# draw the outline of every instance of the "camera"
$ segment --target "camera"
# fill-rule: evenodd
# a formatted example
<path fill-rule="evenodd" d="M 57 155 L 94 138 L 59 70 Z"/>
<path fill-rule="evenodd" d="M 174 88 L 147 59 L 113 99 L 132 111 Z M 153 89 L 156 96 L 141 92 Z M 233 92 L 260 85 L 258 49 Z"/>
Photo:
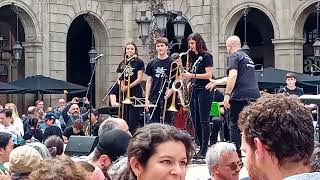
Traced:
<path fill-rule="evenodd" d="M 77 101 L 79 102 L 83 102 L 85 100 L 82 98 L 78 98 Z"/>

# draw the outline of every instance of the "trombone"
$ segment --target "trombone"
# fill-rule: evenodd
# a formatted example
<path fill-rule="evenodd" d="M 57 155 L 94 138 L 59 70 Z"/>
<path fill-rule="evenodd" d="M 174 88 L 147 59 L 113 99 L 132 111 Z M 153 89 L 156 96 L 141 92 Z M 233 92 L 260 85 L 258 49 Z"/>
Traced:
<path fill-rule="evenodd" d="M 130 94 L 130 82 L 131 84 L 130 80 L 131 76 L 132 68 L 130 64 L 130 63 L 133 59 L 137 57 L 135 54 L 131 56 L 127 55 L 126 55 L 125 59 L 126 57 L 125 63 L 126 65 L 124 69 L 124 85 L 126 81 L 127 83 L 127 89 L 126 98 L 121 102 L 124 104 L 132 104 L 132 100 L 131 102 L 130 97 L 131 99 Z M 126 79 L 126 75 L 127 77 L 127 82 Z"/>
<path fill-rule="evenodd" d="M 166 110 L 169 111 L 176 112 L 178 111 L 176 107 L 176 94 L 178 91 L 178 95 L 182 90 L 182 95 L 178 97 L 180 97 L 181 104 L 184 106 L 189 102 L 185 103 L 185 100 L 187 100 L 186 93 L 187 89 L 186 85 L 187 85 L 184 81 L 181 75 L 183 73 L 188 71 L 188 55 L 187 57 L 186 68 L 183 67 L 181 59 L 173 62 L 171 63 L 169 77 L 169 83 L 167 89 L 169 89 L 170 83 L 173 79 L 172 87 L 173 91 L 171 104 L 169 108 L 167 110 L 166 107 L 167 103 L 167 99 L 165 99 L 163 114 L 163 119 L 165 119 Z M 187 52 L 181 53 L 179 55 L 180 57 L 186 55 L 190 52 L 190 48 Z"/>

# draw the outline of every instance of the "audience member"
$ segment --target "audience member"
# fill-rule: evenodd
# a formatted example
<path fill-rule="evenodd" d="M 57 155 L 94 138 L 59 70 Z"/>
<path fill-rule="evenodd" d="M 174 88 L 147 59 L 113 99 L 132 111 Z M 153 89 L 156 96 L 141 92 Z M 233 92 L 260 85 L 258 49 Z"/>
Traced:
<path fill-rule="evenodd" d="M 74 135 L 75 136 L 85 136 L 85 134 L 83 130 L 83 122 L 79 119 L 78 119 L 73 122 L 72 126 L 68 127 L 67 126 L 65 130 L 64 131 L 63 136 L 64 142 L 67 142 L 69 140 L 70 136 Z"/>
<path fill-rule="evenodd" d="M 11 122 L 15 128 L 16 128 L 18 132 L 18 136 L 21 137 L 23 137 L 24 133 L 23 124 L 21 118 L 19 116 L 17 108 L 15 104 L 13 103 L 8 103 L 5 105 L 5 109 L 9 109 L 12 110 L 12 116 L 13 122 Z"/>
<path fill-rule="evenodd" d="M 52 135 L 56 135 L 60 137 L 62 140 L 62 133 L 60 128 L 55 125 L 55 117 L 53 113 L 47 113 L 45 117 L 45 123 L 47 127 L 45 128 L 44 135 L 44 140 L 50 136 Z"/>
<path fill-rule="evenodd" d="M 4 109 L 0 111 L 0 121 L 2 125 L 1 127 L 0 125 L 0 132 L 6 132 L 11 134 L 15 136 L 15 137 L 19 136 L 19 133 L 16 127 L 13 126 L 12 121 L 13 121 L 12 118 L 12 110 L 8 109 Z"/>
<path fill-rule="evenodd" d="M 100 137 L 105 133 L 111 130 L 116 129 L 120 129 L 129 133 L 129 128 L 125 120 L 120 118 L 115 118 L 111 117 L 109 118 L 101 123 L 101 124 L 98 131 L 98 136 Z"/>
<path fill-rule="evenodd" d="M 86 180 L 91 179 L 90 177 L 90 173 L 85 170 L 79 163 L 75 162 L 70 158 L 66 156 L 60 156 L 53 159 L 48 159 L 41 162 L 40 167 L 39 167 L 35 170 L 29 176 L 31 180 Z"/>
<path fill-rule="evenodd" d="M 137 130 L 130 141 L 127 151 L 128 155 L 128 171 L 122 175 L 120 179 L 126 179 L 130 176 L 130 179 L 139 180 L 164 179 L 185 179 L 188 164 L 194 153 L 191 136 L 186 133 L 171 126 L 165 124 L 153 123 L 145 126 Z"/>
<path fill-rule="evenodd" d="M 24 132 L 28 132 L 27 131 L 29 128 L 29 120 L 32 118 L 38 118 L 37 111 L 36 107 L 34 106 L 30 106 L 30 108 L 29 106 L 27 110 L 27 114 L 23 119 L 23 126 Z"/>
<path fill-rule="evenodd" d="M 37 109 L 38 113 L 40 111 L 44 112 L 44 102 L 41 100 L 37 100 L 35 103 L 35 105 Z"/>
<path fill-rule="evenodd" d="M 128 162 L 128 158 L 125 156 L 123 156 L 119 158 L 114 162 L 112 163 L 108 169 L 108 171 L 107 172 L 110 179 L 111 180 L 116 180 L 120 179 L 120 177 L 126 170 Z"/>
<path fill-rule="evenodd" d="M 75 97 L 74 97 L 71 102 L 67 105 L 66 105 L 62 111 L 62 116 L 65 122 L 66 126 L 67 127 L 72 126 L 73 121 L 76 121 L 74 120 L 79 119 L 83 121 L 83 116 L 87 114 L 82 114 L 80 113 L 80 109 L 78 104 L 79 102 L 79 98 Z M 83 101 L 83 103 L 87 104 L 88 106 L 89 102 L 84 96 Z"/>
<path fill-rule="evenodd" d="M 314 130 L 312 114 L 300 102 L 298 98 L 294 96 L 286 96 L 282 94 L 276 94 L 274 95 L 266 95 L 244 108 L 239 117 L 239 127 L 242 132 L 242 143 L 241 148 L 246 154 L 247 167 L 250 179 L 296 180 L 297 179 L 307 179 L 311 180 L 320 179 L 320 172 L 311 172 L 310 159 L 314 149 Z"/>
<path fill-rule="evenodd" d="M 285 77 L 286 82 L 287 86 L 279 89 L 279 93 L 284 93 L 286 95 L 293 95 L 300 96 L 304 94 L 304 93 L 303 89 L 296 86 L 296 77 L 294 73 L 287 73 Z"/>
<path fill-rule="evenodd" d="M 54 112 L 57 120 L 58 119 L 60 121 L 62 130 L 64 130 L 66 126 L 62 116 L 62 111 L 65 107 L 66 103 L 64 99 L 59 99 L 58 101 L 58 105 L 55 109 L 54 107 Z"/>
<path fill-rule="evenodd" d="M 51 155 L 47 147 L 43 144 L 39 142 L 34 142 L 27 144 L 27 145 L 32 147 L 38 151 L 43 159 L 51 159 Z"/>
<path fill-rule="evenodd" d="M 9 161 L 9 155 L 10 153 L 13 149 L 14 143 L 13 145 L 13 140 L 11 136 L 11 134 L 4 132 L 0 132 L 0 172 L 4 173 L 8 173 L 8 170 L 3 164 Z"/>
<path fill-rule="evenodd" d="M 209 149 L 206 155 L 206 163 L 210 173 L 212 180 L 239 180 L 239 173 L 242 167 L 243 167 L 243 163 L 240 161 L 236 150 L 236 146 L 234 144 L 226 142 L 218 142 L 210 148 Z"/>
<path fill-rule="evenodd" d="M 131 138 L 130 134 L 120 129 L 114 129 L 110 131 L 102 135 L 102 136 L 99 140 L 97 147 L 95 148 L 91 162 L 91 164 L 100 168 L 105 175 L 108 178 L 107 171 L 109 167 L 109 166 L 121 156 L 123 156 L 126 152 L 128 145 L 129 142 Z"/>
<path fill-rule="evenodd" d="M 90 173 L 91 173 L 91 179 L 94 180 L 105 180 L 105 177 L 103 173 L 100 168 L 96 167 L 85 161 L 78 161 L 78 162 L 84 169 Z"/>
<path fill-rule="evenodd" d="M 40 167 L 40 163 L 43 159 L 41 155 L 37 150 L 30 146 L 26 145 L 15 148 L 11 152 L 9 158 L 9 162 L 10 168 L 12 172 L 12 179 L 28 179 L 29 174 L 34 170 L 38 169 Z"/>
<path fill-rule="evenodd" d="M 59 136 L 53 135 L 49 137 L 44 141 L 44 144 L 48 149 L 50 153 L 52 158 L 53 158 L 59 155 L 62 155 L 64 151 L 64 144 L 62 140 Z"/>
<path fill-rule="evenodd" d="M 28 120 L 28 126 L 27 130 L 24 135 L 24 137 L 23 135 L 24 140 L 32 140 L 30 139 L 35 138 L 37 141 L 42 142 L 43 140 L 43 132 L 42 130 L 38 128 L 38 118 L 34 117 L 33 117 L 29 119 Z"/>

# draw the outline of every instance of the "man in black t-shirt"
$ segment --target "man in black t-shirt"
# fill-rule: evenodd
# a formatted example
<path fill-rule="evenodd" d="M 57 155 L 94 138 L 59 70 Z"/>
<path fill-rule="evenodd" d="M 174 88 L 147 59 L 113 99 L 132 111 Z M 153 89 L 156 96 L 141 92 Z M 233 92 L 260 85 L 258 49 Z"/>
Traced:
<path fill-rule="evenodd" d="M 225 95 L 223 103 L 225 108 L 230 109 L 230 140 L 236 144 L 237 150 L 239 157 L 241 157 L 240 144 L 241 146 L 241 136 L 240 131 L 238 125 L 238 118 L 239 114 L 245 106 L 249 104 L 250 101 L 254 101 L 260 97 L 260 94 L 257 81 L 255 77 L 255 68 L 254 63 L 250 57 L 241 49 L 241 42 L 239 36 L 232 36 L 227 39 L 226 44 L 228 54 L 230 55 L 228 60 L 227 73 L 228 76 L 221 79 L 215 80 L 210 80 L 209 84 L 205 87 L 212 90 L 215 86 L 220 85 L 226 85 Z"/>
<path fill-rule="evenodd" d="M 67 142 L 71 135 L 80 136 L 85 136 L 85 134 L 83 130 L 83 124 L 81 120 L 78 119 L 73 122 L 72 126 L 68 127 L 64 130 L 63 137 L 64 141 Z"/>
<path fill-rule="evenodd" d="M 164 106 L 164 99 L 168 99 L 167 105 L 170 105 L 171 101 L 169 98 L 173 92 L 172 88 L 168 84 L 168 76 L 169 78 L 171 63 L 174 61 L 167 55 L 168 46 L 168 42 L 167 38 L 160 37 L 156 40 L 155 44 L 157 53 L 157 57 L 150 61 L 147 65 L 145 74 L 147 75 L 146 90 L 146 111 L 151 113 L 150 121 L 151 123 L 156 122 L 160 123 L 160 117 L 163 112 L 163 108 L 168 108 Z M 174 117 L 174 113 L 166 110 L 165 121 L 166 123 L 171 124 Z M 150 112 L 148 106 L 150 102 L 157 105 L 156 109 L 150 108 Z M 160 96 L 158 104 L 156 104 L 159 96 Z M 173 82 L 175 79 L 170 80 Z"/>
<path fill-rule="evenodd" d="M 296 84 L 296 77 L 294 73 L 287 73 L 285 77 L 286 78 L 286 82 L 287 86 L 279 89 L 279 93 L 283 93 L 287 95 L 293 95 L 300 96 L 304 94 L 303 89 L 298 87 L 294 84 Z"/>

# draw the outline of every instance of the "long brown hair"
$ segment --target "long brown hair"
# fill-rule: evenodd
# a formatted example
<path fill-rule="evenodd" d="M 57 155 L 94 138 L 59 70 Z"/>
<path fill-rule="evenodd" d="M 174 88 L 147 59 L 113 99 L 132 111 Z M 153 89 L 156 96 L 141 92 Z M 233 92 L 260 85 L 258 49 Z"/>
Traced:
<path fill-rule="evenodd" d="M 194 40 L 196 43 L 196 49 L 198 53 L 202 54 L 203 52 L 208 51 L 208 49 L 204 40 L 200 34 L 195 32 L 191 34 L 190 34 L 187 39 L 187 42 L 189 42 L 189 40 Z M 189 55 L 190 59 L 189 57 L 189 65 L 191 65 L 192 61 L 192 57 L 195 55 L 194 52 L 190 52 Z"/>
<path fill-rule="evenodd" d="M 137 45 L 132 41 L 127 43 L 126 44 L 124 47 L 123 54 L 123 58 L 119 65 L 118 66 L 117 70 L 116 71 L 117 73 L 121 73 L 122 72 L 122 68 L 124 64 L 125 66 L 126 56 L 127 54 L 126 49 L 128 45 L 133 45 L 135 49 L 135 54 L 138 58 L 138 52 Z"/>

